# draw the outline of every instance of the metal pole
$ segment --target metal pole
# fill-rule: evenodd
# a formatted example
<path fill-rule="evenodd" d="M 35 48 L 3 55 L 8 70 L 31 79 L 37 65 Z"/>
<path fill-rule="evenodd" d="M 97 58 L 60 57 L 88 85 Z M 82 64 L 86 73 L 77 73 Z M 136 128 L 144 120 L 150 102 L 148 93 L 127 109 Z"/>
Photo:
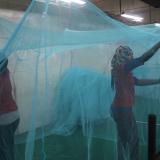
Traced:
<path fill-rule="evenodd" d="M 149 17 L 150 25 L 152 22 L 152 16 L 151 5 L 149 5 Z"/>
<path fill-rule="evenodd" d="M 156 153 L 156 116 L 154 114 L 150 114 L 148 120 L 148 160 L 154 160 Z"/>
<path fill-rule="evenodd" d="M 119 0 L 119 5 L 120 9 L 119 7 L 120 11 L 120 16 L 122 12 L 122 4 L 121 0 Z"/>

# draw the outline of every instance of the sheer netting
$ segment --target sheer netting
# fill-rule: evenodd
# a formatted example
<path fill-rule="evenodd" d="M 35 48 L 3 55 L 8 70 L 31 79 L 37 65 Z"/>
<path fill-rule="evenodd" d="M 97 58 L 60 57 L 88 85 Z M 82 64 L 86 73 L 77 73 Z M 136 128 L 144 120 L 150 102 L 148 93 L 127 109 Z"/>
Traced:
<path fill-rule="evenodd" d="M 10 21 L 1 17 L 0 18 L 0 49 L 2 49 L 6 43 L 8 39 L 9 39 L 11 35 L 14 31 L 16 27 L 17 24 Z"/>
<path fill-rule="evenodd" d="M 0 19 L 0 30 L 4 35 L 0 36 L 0 61 L 7 57 L 9 61 L 8 67 L 11 74 L 12 74 L 16 89 L 16 102 L 18 107 L 20 119 L 20 123 L 16 132 L 16 160 L 95 160 L 99 159 L 104 160 L 117 160 L 117 131 L 115 122 L 110 113 L 110 108 L 115 92 L 111 87 L 111 60 L 117 47 L 121 45 L 130 47 L 133 51 L 134 57 L 138 57 L 144 53 L 160 40 L 160 28 L 155 26 L 150 26 L 130 27 L 111 18 L 104 13 L 89 1 L 63 0 L 33 0 L 18 24 Z M 157 130 L 158 136 L 160 131 L 159 127 L 160 123 L 159 115 L 160 111 L 160 85 L 143 87 L 136 87 L 135 104 L 133 108 L 138 130 L 140 157 L 141 160 L 147 159 L 147 120 L 148 114 L 153 113 L 157 115 Z M 142 66 L 134 70 L 134 75 L 139 78 L 155 79 L 160 78 L 160 53 L 158 53 Z M 128 149 L 121 149 L 125 159 L 129 159 L 129 147 L 125 147 Z M 160 137 L 157 137 L 157 146 L 160 147 Z M 17 26 L 13 33 L 12 26 Z"/>

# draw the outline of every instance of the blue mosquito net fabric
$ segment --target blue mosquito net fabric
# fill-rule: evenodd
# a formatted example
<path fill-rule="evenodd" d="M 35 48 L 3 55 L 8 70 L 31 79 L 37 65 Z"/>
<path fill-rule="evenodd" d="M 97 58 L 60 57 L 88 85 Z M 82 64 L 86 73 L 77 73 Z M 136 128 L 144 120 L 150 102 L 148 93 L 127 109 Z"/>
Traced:
<path fill-rule="evenodd" d="M 8 20 L 1 17 L 0 18 L 0 49 L 2 49 L 6 43 L 8 39 L 9 39 L 11 35 L 14 31 L 14 30 L 16 27 L 16 23 L 14 23 Z"/>
<path fill-rule="evenodd" d="M 160 28 L 152 26 L 130 27 L 111 18 L 104 13 L 90 2 L 86 1 L 82 4 L 77 4 L 74 0 L 70 2 L 59 0 L 33 0 L 21 20 L 18 24 L 12 24 L 17 27 L 12 34 L 10 22 L 1 21 L 0 26 L 1 32 L 7 37 L 5 41 L 0 37 L 1 47 L 0 60 L 7 56 L 9 60 L 9 69 L 13 76 L 16 88 L 16 102 L 18 107 L 20 118 L 20 123 L 16 133 L 16 154 L 17 160 L 52 159 L 58 160 L 63 159 L 75 160 L 82 159 L 90 160 L 98 157 L 102 159 L 116 159 L 116 149 L 117 133 L 115 125 L 110 114 L 110 107 L 114 96 L 114 92 L 111 88 L 111 60 L 117 47 L 121 45 L 127 45 L 133 49 L 134 57 L 140 56 L 160 40 Z M 148 114 L 153 113 L 157 115 L 157 132 L 159 132 L 159 126 L 160 100 L 159 102 L 160 89 L 159 85 L 145 87 L 136 87 L 136 102 L 134 108 L 134 112 L 139 132 L 141 159 L 146 159 L 147 154 L 146 150 L 147 142 L 147 118 Z M 160 54 L 156 54 L 152 59 L 143 66 L 136 69 L 133 73 L 140 78 L 160 78 Z M 11 32 L 3 32 L 8 26 Z M 157 144 L 160 148 L 160 140 L 157 136 Z M 101 149 L 98 152 L 98 145 Z M 95 145 L 97 149 L 93 149 Z"/>

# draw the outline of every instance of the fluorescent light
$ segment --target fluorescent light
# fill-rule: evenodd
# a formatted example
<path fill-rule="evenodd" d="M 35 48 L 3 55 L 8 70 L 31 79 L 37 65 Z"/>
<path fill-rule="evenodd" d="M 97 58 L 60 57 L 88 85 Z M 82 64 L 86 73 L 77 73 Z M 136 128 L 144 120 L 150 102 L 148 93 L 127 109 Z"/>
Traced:
<path fill-rule="evenodd" d="M 122 14 L 121 16 L 132 20 L 138 22 L 142 22 L 143 18 L 138 16 L 127 14 Z"/>
<path fill-rule="evenodd" d="M 73 3 L 71 2 L 76 3 L 82 5 L 86 3 L 87 2 L 85 2 L 81 0 L 60 0 L 68 3 Z"/>
<path fill-rule="evenodd" d="M 58 0 L 61 1 L 68 3 L 71 3 L 71 0 Z M 57 0 L 57 2 L 58 2 L 58 1 Z"/>
<path fill-rule="evenodd" d="M 71 0 L 72 2 L 77 3 L 81 5 L 87 4 L 85 3 L 87 2 L 80 0 Z"/>
<path fill-rule="evenodd" d="M 83 5 L 87 2 L 80 0 L 37 0 L 35 1 L 44 2 L 42 3 L 48 2 L 50 4 L 54 4 L 55 2 L 62 1 L 68 3 L 76 3 L 82 5 Z"/>
<path fill-rule="evenodd" d="M 156 28 L 157 27 L 160 27 L 160 23 L 155 23 Z"/>

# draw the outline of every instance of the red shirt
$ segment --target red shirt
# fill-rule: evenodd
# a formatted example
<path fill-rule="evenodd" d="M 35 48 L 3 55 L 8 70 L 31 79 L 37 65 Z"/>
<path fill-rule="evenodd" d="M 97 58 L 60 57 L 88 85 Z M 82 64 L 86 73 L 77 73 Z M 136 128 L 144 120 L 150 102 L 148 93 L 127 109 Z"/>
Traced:
<path fill-rule="evenodd" d="M 126 73 L 124 69 L 124 65 L 120 65 L 116 68 L 115 72 L 116 76 L 115 81 L 115 87 L 116 93 L 113 101 L 112 106 L 119 107 L 129 107 L 133 106 L 135 98 L 135 91 L 134 87 L 135 83 L 135 78 L 133 76 L 132 72 L 130 72 Z"/>
<path fill-rule="evenodd" d="M 135 99 L 135 85 L 137 82 L 137 80 L 133 75 L 131 71 L 137 67 L 143 65 L 144 63 L 143 57 L 141 58 L 142 57 L 134 59 L 133 59 L 129 61 L 125 64 L 122 64 L 116 67 L 114 73 L 116 75 L 115 82 L 115 87 L 116 93 L 113 101 L 112 106 L 117 107 L 132 107 L 134 103 Z"/>
<path fill-rule="evenodd" d="M 0 114 L 7 113 L 14 111 L 18 110 L 17 109 L 17 106 L 14 100 L 13 101 L 12 92 L 12 88 L 10 80 L 8 68 L 6 72 L 5 70 L 5 73 L 1 74 L 0 77 Z"/>

